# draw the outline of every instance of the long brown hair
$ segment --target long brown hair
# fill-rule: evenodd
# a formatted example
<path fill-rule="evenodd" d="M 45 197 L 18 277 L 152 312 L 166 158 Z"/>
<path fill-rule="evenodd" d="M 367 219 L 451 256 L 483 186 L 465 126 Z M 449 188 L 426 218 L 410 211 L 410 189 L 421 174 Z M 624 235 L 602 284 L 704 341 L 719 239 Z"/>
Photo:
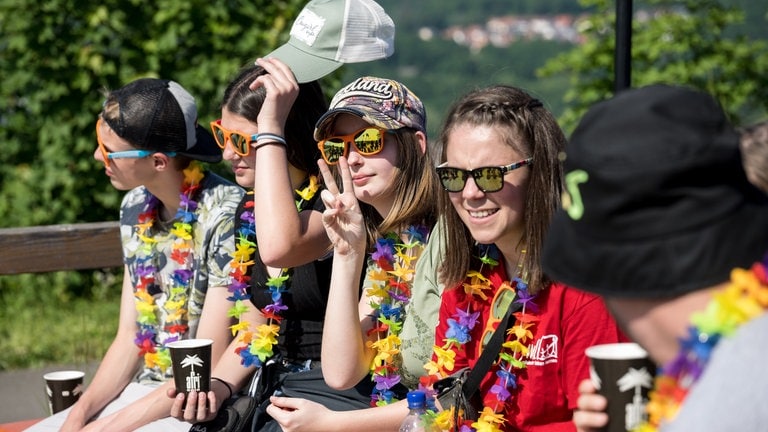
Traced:
<path fill-rule="evenodd" d="M 441 149 L 441 160 L 445 160 L 448 137 L 459 125 L 488 126 L 498 129 L 505 143 L 521 154 L 534 157 L 527 186 L 528 191 L 524 211 L 525 230 L 519 246 L 525 246 L 526 253 L 521 262 L 523 274 L 527 274 L 529 287 L 532 293 L 538 292 L 547 282 L 540 265 L 541 249 L 552 216 L 558 206 L 563 186 L 563 169 L 559 157 L 565 146 L 566 139 L 555 118 L 540 102 L 521 89 L 504 85 L 495 85 L 468 93 L 456 102 L 449 111 L 438 139 Z M 443 190 L 439 195 L 439 209 L 446 221 L 445 238 L 447 254 L 439 270 L 440 279 L 448 287 L 454 286 L 464 279 L 474 262 L 473 254 L 475 241 L 453 207 L 447 192 Z"/>
<path fill-rule="evenodd" d="M 398 154 L 396 162 L 397 173 L 393 184 L 395 199 L 389 214 L 382 217 L 370 204 L 359 202 L 365 221 L 369 247 L 378 238 L 389 232 L 401 230 L 412 224 L 422 224 L 431 229 L 435 223 L 437 210 L 437 198 L 439 191 L 439 186 L 432 158 L 429 150 L 422 152 L 416 130 L 408 128 L 403 128 L 391 131 L 394 136 L 398 146 Z"/>

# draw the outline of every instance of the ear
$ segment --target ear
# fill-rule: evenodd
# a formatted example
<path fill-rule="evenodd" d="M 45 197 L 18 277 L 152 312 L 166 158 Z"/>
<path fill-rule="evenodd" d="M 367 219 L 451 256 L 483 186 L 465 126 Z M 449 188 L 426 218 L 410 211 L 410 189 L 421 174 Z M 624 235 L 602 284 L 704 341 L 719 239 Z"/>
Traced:
<path fill-rule="evenodd" d="M 154 165 L 155 169 L 162 171 L 167 169 L 171 166 L 171 162 L 168 155 L 158 152 L 152 155 Z"/>
<path fill-rule="evenodd" d="M 426 134 L 420 131 L 416 131 L 416 133 L 415 134 L 418 140 L 420 149 L 422 154 L 425 154 L 427 150 L 427 139 Z"/>

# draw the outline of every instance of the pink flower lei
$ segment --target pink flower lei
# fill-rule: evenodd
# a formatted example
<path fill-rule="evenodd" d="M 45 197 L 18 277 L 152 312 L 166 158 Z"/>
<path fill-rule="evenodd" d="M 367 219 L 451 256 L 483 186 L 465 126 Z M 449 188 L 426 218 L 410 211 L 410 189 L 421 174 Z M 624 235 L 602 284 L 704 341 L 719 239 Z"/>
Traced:
<path fill-rule="evenodd" d="M 405 306 L 409 303 L 411 296 L 411 287 L 415 270 L 415 265 L 423 250 L 429 231 L 424 225 L 412 225 L 400 235 L 391 232 L 376 241 L 375 249 L 370 255 L 368 262 L 367 277 L 371 282 L 371 287 L 364 293 L 370 300 L 373 311 L 374 327 L 368 332 L 377 334 L 377 341 L 367 342 L 368 347 L 377 351 L 370 368 L 375 387 L 372 396 L 371 406 L 381 406 L 397 401 L 391 388 L 399 383 L 401 378 L 395 361 L 399 352 L 401 342 L 399 336 L 403 323 Z"/>
<path fill-rule="evenodd" d="M 526 367 L 524 360 L 528 353 L 528 344 L 533 337 L 534 327 L 539 318 L 535 315 L 539 310 L 533 301 L 536 297 L 529 294 L 527 284 L 519 273 L 510 283 L 505 281 L 496 291 L 506 289 L 513 290 L 516 294 L 514 302 L 522 305 L 521 311 L 513 314 L 516 320 L 514 325 L 507 330 L 507 339 L 502 345 L 497 362 L 490 370 L 495 370 L 496 380 L 489 393 L 483 397 L 484 405 L 477 421 L 462 420 L 463 416 L 459 415 L 460 425 L 454 424 L 454 408 L 436 413 L 430 409 L 425 416 L 425 422 L 434 429 L 467 432 L 473 431 L 492 432 L 503 432 L 502 426 L 506 421 L 504 414 L 506 406 L 510 401 L 517 386 L 518 372 Z M 430 383 L 448 376 L 454 371 L 454 361 L 456 354 L 471 338 L 471 330 L 478 324 L 479 310 L 488 298 L 486 292 L 493 289 L 490 280 L 483 276 L 484 266 L 494 267 L 498 265 L 498 249 L 493 245 L 478 245 L 480 268 L 476 271 L 470 270 L 462 287 L 469 296 L 464 308 L 457 308 L 456 312 L 448 322 L 449 326 L 444 345 L 434 347 L 434 359 L 424 366 L 430 375 L 423 381 Z"/>
<path fill-rule="evenodd" d="M 168 297 L 162 306 L 166 314 L 165 322 L 159 322 L 158 315 L 160 311 L 154 297 L 151 293 L 159 291 L 157 277 L 158 268 L 155 264 L 155 245 L 158 241 L 150 231 L 157 218 L 159 200 L 153 195 L 148 195 L 143 211 L 139 216 L 135 232 L 142 244 L 137 251 L 135 272 L 139 279 L 134 293 L 136 304 L 138 329 L 135 340 L 147 368 L 158 367 L 164 373 L 171 364 L 170 353 L 166 344 L 183 338 L 188 331 L 188 298 L 190 285 L 193 275 L 192 264 L 194 260 L 193 225 L 197 220 L 197 203 L 193 198 L 201 187 L 200 183 L 204 176 L 204 172 L 198 163 L 192 162 L 184 171 L 184 180 L 180 194 L 180 205 L 175 217 L 175 221 L 169 235 L 174 237 L 171 258 L 178 266 L 172 273 L 170 281 L 159 281 L 170 286 Z M 169 335 L 160 340 L 157 330 L 158 326 Z"/>
<path fill-rule="evenodd" d="M 250 277 L 247 270 L 254 264 L 253 257 L 257 249 L 255 238 L 255 223 L 253 211 L 254 201 L 249 199 L 240 218 L 246 223 L 237 232 L 236 248 L 232 255 L 230 278 L 231 282 L 228 288 L 231 295 L 227 299 L 234 303 L 227 315 L 236 318 L 238 323 L 230 327 L 233 335 L 242 332 L 239 340 L 241 344 L 235 351 L 241 358 L 242 365 L 259 367 L 275 354 L 273 348 L 277 344 L 282 314 L 288 307 L 282 303 L 282 295 L 286 291 L 291 273 L 291 268 L 283 268 L 277 276 L 268 278 L 266 283 L 273 302 L 260 311 L 267 318 L 267 322 L 259 325 L 252 331 L 250 323 L 241 317 L 248 309 L 250 301 L 249 285 Z M 295 200 L 297 211 L 301 211 L 304 203 L 310 201 L 319 189 L 317 176 L 310 176 L 306 187 L 301 190 L 295 190 Z"/>

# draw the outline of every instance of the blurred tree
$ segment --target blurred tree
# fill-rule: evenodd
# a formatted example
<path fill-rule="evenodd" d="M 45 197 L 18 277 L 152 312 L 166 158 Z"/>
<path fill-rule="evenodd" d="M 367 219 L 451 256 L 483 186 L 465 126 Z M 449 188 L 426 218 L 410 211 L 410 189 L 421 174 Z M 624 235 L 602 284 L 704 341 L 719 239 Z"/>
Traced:
<path fill-rule="evenodd" d="M 97 2 L 83 2 L 75 0 L 0 0 L 0 118 L 0 227 L 27 226 L 87 221 L 116 220 L 121 192 L 113 189 L 92 157 L 95 146 L 94 122 L 104 96 L 102 90 L 116 88 L 139 77 L 151 76 L 172 79 L 186 87 L 197 99 L 202 124 L 217 117 L 218 103 L 225 86 L 241 66 L 270 51 L 285 40 L 292 20 L 304 4 L 304 0 L 207 1 L 195 0 L 160 0 L 149 2 L 138 0 L 104 0 Z"/>
<path fill-rule="evenodd" d="M 736 7 L 726 7 L 720 0 L 646 0 L 640 5 L 636 2 L 632 36 L 631 84 L 635 87 L 656 83 L 666 83 L 688 85 L 708 92 L 718 98 L 736 124 L 752 122 L 768 111 L 768 46 L 765 40 L 751 40 L 745 36 L 732 31 L 732 26 L 743 22 L 744 13 Z M 551 59 L 539 71 L 540 76 L 548 78 L 558 74 L 567 74 L 570 78 L 570 86 L 564 97 L 568 107 L 561 117 L 561 123 L 565 130 L 571 130 L 581 116 L 590 105 L 613 94 L 615 23 L 614 1 L 605 0 L 580 0 L 581 5 L 599 11 L 585 18 L 580 27 L 581 32 L 586 38 L 587 42 Z"/>

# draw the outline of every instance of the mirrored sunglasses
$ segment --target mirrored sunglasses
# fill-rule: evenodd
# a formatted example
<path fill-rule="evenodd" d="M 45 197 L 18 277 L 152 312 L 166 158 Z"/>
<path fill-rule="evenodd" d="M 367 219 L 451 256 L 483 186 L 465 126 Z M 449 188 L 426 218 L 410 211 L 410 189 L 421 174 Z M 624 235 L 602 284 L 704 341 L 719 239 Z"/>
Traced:
<path fill-rule="evenodd" d="M 467 180 L 470 176 L 474 179 L 475 183 L 480 190 L 484 192 L 495 192 L 501 190 L 504 185 L 504 175 L 507 173 L 522 167 L 532 164 L 534 158 L 528 158 L 505 166 L 491 167 L 482 167 L 471 170 L 466 170 L 458 168 L 445 166 L 445 163 L 435 168 L 442 186 L 447 192 L 461 192 L 465 187 Z"/>
<path fill-rule="evenodd" d="M 159 152 L 151 150 L 138 149 L 113 152 L 108 151 L 101 137 L 99 130 L 103 120 L 100 116 L 96 124 L 96 130 L 97 142 L 106 167 L 110 167 L 110 160 L 115 159 L 144 158 L 156 153 L 162 153 L 172 157 L 176 156 L 176 152 Z"/>
<path fill-rule="evenodd" d="M 338 163 L 340 157 L 348 155 L 350 142 L 355 148 L 358 153 L 364 156 L 371 156 L 380 153 L 384 146 L 385 135 L 388 130 L 372 126 L 368 126 L 359 130 L 349 134 L 332 136 L 318 142 L 318 147 L 320 150 L 323 158 L 327 164 L 334 165 Z"/>
<path fill-rule="evenodd" d="M 221 126 L 221 119 L 220 119 L 210 123 L 214 138 L 217 144 L 222 150 L 226 148 L 227 140 L 231 143 L 236 154 L 243 156 L 248 156 L 251 148 L 250 144 L 256 141 L 258 134 L 249 135 L 238 131 L 231 131 L 226 129 Z"/>

